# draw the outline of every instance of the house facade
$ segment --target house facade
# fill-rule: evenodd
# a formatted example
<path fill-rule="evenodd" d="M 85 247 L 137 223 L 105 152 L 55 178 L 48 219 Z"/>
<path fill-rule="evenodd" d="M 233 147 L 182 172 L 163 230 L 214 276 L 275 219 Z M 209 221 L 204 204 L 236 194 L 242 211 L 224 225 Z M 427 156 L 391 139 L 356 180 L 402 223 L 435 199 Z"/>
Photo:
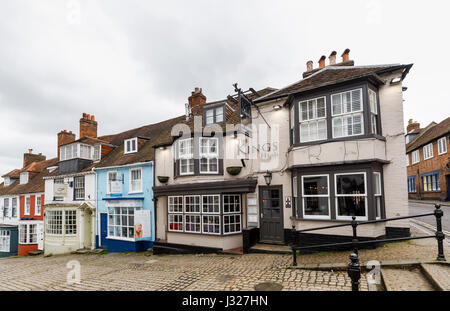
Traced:
<path fill-rule="evenodd" d="M 407 178 L 408 194 L 410 199 L 429 199 L 445 201 L 450 200 L 450 154 L 448 151 L 450 131 L 450 117 L 439 123 L 433 122 L 424 129 L 420 128 L 420 124 L 411 122 L 408 126 L 407 131 L 408 133 L 418 128 L 420 129 L 419 133 L 406 144 Z"/>
<path fill-rule="evenodd" d="M 157 201 L 157 246 L 187 248 L 203 247 L 224 250 L 243 247 L 248 236 L 256 236 L 260 242 L 287 243 L 294 226 L 297 230 L 350 221 L 354 215 L 358 220 L 371 220 L 408 214 L 405 179 L 402 83 L 412 65 L 389 65 L 355 66 L 346 49 L 341 63 L 336 63 L 336 52 L 330 54 L 330 65 L 325 66 L 325 57 L 320 58 L 318 69 L 312 69 L 312 62 L 308 62 L 303 79 L 287 87 L 262 94 L 253 90 L 243 97 L 241 91 L 224 101 L 207 103 L 201 91 L 195 90 L 190 97 L 186 125 L 197 116 L 202 117 L 200 129 L 194 129 L 190 135 L 172 135 L 172 141 L 155 147 L 155 197 Z M 390 235 L 409 235 L 409 224 L 404 221 L 390 224 L 373 224 L 360 229 L 359 235 L 369 238 Z M 308 235 L 315 240 L 327 240 L 331 236 L 348 240 L 352 233 L 345 229 L 332 229 Z M 232 130 L 220 130 L 225 124 L 241 126 Z M 222 135 L 210 138 L 211 133 Z"/>

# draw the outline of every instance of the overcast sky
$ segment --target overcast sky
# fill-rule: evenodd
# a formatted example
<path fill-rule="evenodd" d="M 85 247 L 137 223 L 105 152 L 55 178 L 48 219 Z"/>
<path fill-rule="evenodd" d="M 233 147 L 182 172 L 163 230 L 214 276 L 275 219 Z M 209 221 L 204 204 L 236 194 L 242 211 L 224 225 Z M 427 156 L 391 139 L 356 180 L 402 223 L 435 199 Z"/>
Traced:
<path fill-rule="evenodd" d="M 0 173 L 5 173 L 22 165 L 22 155 L 29 147 L 50 157 L 56 156 L 56 133 L 65 128 L 78 133 L 78 123 L 83 112 L 95 115 L 99 123 L 99 135 L 115 133 L 183 114 L 187 98 L 194 87 L 201 87 L 208 100 L 221 99 L 233 92 L 232 83 L 237 82 L 243 88 L 282 87 L 300 79 L 307 60 L 313 59 L 315 68 L 320 57 L 336 50 L 339 56 L 346 47 L 351 49 L 350 57 L 358 65 L 397 63 L 415 63 L 405 82 L 408 89 L 405 93 L 404 112 L 405 121 L 411 117 L 425 125 L 432 121 L 439 122 L 450 115 L 449 74 L 450 70 L 448 32 L 450 25 L 448 1 L 436 1 L 420 4 L 409 1 L 311 1 L 307 4 L 299 1 L 227 1 L 209 0 L 201 1 L 97 0 L 0 0 Z"/>

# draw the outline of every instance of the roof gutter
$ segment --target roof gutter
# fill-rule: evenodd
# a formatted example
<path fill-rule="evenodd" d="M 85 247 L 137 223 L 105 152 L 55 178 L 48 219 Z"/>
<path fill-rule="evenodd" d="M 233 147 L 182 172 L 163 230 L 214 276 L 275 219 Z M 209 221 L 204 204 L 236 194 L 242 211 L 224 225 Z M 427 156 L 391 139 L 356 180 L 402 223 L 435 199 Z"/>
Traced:
<path fill-rule="evenodd" d="M 123 167 L 137 166 L 140 165 L 152 164 L 153 166 L 154 161 L 150 161 L 146 162 L 140 162 L 123 165 L 119 165 L 106 167 L 98 167 L 92 168 L 92 171 L 96 172 L 94 171 L 109 169 Z"/>

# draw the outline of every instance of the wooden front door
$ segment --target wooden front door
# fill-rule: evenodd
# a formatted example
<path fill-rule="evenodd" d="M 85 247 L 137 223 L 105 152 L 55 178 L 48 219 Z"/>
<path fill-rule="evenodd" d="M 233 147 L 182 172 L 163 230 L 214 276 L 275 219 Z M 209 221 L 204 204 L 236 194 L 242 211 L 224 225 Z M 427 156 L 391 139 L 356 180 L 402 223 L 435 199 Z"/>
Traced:
<path fill-rule="evenodd" d="M 260 222 L 260 242 L 274 242 L 278 243 L 284 241 L 283 216 L 283 203 L 282 186 L 260 186 L 259 189 Z"/>

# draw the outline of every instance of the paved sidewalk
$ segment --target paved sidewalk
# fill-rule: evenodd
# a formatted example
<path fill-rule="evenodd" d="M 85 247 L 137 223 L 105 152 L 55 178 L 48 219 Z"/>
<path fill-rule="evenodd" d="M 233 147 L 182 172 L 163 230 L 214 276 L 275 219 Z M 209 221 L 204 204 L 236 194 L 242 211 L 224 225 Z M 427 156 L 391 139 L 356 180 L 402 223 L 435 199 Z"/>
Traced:
<path fill-rule="evenodd" d="M 265 282 L 273 282 L 283 286 L 282 290 L 297 290 L 301 291 L 324 290 L 351 290 L 350 280 L 345 272 L 314 271 L 288 268 L 291 262 L 291 256 L 285 255 L 251 254 L 241 256 L 221 255 L 184 255 L 146 256 L 142 254 L 120 254 L 116 253 L 103 255 L 71 255 L 46 257 L 42 256 L 0 259 L 0 290 L 133 290 L 174 290 L 178 291 L 203 290 L 231 291 L 246 290 L 253 291 L 255 285 Z M 66 266 L 68 262 L 73 260 L 79 261 L 81 266 L 81 284 L 67 285 L 67 274 L 69 270 Z M 364 274 L 361 280 L 361 290 L 369 289 Z"/>
<path fill-rule="evenodd" d="M 446 201 L 430 200 L 421 200 L 409 199 L 408 201 L 411 203 L 418 203 L 425 204 L 429 204 L 434 206 L 436 204 L 440 204 L 442 208 L 443 207 L 450 207 L 450 201 Z"/>

